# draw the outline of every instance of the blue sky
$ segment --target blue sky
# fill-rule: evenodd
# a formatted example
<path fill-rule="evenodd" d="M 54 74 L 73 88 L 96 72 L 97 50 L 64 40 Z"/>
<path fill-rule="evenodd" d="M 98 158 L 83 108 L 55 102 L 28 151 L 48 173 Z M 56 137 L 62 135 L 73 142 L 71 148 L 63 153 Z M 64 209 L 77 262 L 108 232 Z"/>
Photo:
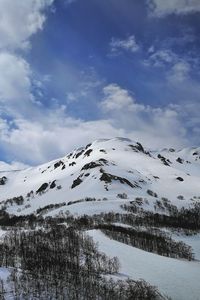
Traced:
<path fill-rule="evenodd" d="M 10 163 L 18 161 L 29 164 L 38 164 L 65 154 L 73 149 L 97 138 L 119 136 L 125 136 L 138 141 L 151 148 L 200 146 L 200 120 L 199 116 L 200 102 L 200 89 L 199 85 L 200 73 L 200 42 L 199 38 L 200 26 L 200 0 L 31 0 L 6 0 L 0 0 L 0 159 Z"/>

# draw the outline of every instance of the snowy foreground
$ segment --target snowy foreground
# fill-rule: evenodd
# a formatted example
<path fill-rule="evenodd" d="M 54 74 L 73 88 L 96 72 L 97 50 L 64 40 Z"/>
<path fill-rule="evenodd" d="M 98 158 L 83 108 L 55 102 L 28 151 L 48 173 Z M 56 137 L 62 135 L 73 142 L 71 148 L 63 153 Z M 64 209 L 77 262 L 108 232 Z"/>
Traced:
<path fill-rule="evenodd" d="M 99 245 L 99 249 L 111 257 L 116 256 L 119 258 L 121 265 L 120 271 L 123 276 L 128 276 L 134 279 L 138 279 L 142 278 L 151 284 L 157 286 L 162 293 L 169 296 L 174 300 L 200 300 L 200 286 L 199 282 L 200 278 L 200 262 L 198 261 L 191 262 L 169 258 L 150 253 L 124 244 L 113 240 L 111 240 L 98 230 L 93 230 L 88 232 Z M 200 241 L 198 245 L 200 247 Z"/>

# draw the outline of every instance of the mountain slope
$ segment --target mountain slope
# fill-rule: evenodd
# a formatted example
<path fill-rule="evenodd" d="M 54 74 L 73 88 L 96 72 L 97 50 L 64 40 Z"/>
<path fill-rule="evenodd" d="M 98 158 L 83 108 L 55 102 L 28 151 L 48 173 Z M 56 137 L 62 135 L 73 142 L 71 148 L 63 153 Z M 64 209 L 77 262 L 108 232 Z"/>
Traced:
<path fill-rule="evenodd" d="M 78 149 L 64 157 L 39 166 L 17 171 L 10 170 L 6 172 L 1 167 L 0 178 L 0 204 L 10 213 L 27 215 L 34 212 L 38 209 L 51 204 L 57 204 L 64 203 L 67 205 L 61 209 L 68 209 L 81 214 L 81 202 L 77 206 L 77 211 L 71 204 L 86 197 L 102 200 L 97 203 L 92 203 L 92 200 L 85 208 L 85 202 L 83 213 L 87 213 L 87 206 L 89 215 L 95 212 L 114 210 L 114 211 L 120 211 L 120 205 L 128 200 L 132 200 L 136 197 L 142 197 L 147 200 L 141 205 L 147 210 L 154 210 L 158 199 L 167 198 L 173 204 L 179 208 L 183 207 L 189 207 L 199 201 L 200 193 L 199 179 L 200 175 L 200 149 L 196 148 L 177 151 L 173 149 L 166 149 L 159 151 L 153 151 L 149 149 L 144 149 L 141 144 L 124 138 L 117 138 L 108 140 L 98 140 L 90 144 L 83 148 Z M 20 196 L 24 197 L 22 199 L 8 200 Z M 94 212 L 92 208 L 94 205 Z"/>
<path fill-rule="evenodd" d="M 15 228 L 22 232 L 25 227 L 27 232 L 45 232 L 45 228 L 62 227 L 66 230 L 73 228 L 82 235 L 84 231 L 99 244 L 99 249 L 110 257 L 117 256 L 121 265 L 118 273 L 110 276 L 116 280 L 118 276 L 122 280 L 129 278 L 135 280 L 142 278 L 151 284 L 157 286 L 162 294 L 170 296 L 174 300 L 185 299 L 189 300 L 198 299 L 200 292 L 198 282 L 200 275 L 199 261 L 200 245 L 199 233 L 200 227 L 200 148 L 188 148 L 180 150 L 171 149 L 165 149 L 158 151 L 144 148 L 140 143 L 123 138 L 116 138 L 108 140 L 98 140 L 82 148 L 77 149 L 63 157 L 39 166 L 20 170 L 6 169 L 8 164 L 0 163 L 0 224 L 5 226 L 0 229 L 0 241 Z M 55 218 L 45 218 L 50 216 Z"/>

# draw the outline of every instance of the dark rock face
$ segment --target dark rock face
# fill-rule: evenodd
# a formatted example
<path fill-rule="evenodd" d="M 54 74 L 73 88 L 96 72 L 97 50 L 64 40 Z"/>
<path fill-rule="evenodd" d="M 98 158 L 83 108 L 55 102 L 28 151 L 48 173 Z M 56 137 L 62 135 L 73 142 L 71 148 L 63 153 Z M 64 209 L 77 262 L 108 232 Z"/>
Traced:
<path fill-rule="evenodd" d="M 108 165 L 108 161 L 105 159 L 102 158 L 96 161 L 93 161 L 84 165 L 81 170 L 85 170 L 92 169 L 98 167 L 100 167 L 104 165 Z"/>
<path fill-rule="evenodd" d="M 150 156 L 150 153 L 144 150 L 144 149 L 141 143 L 137 142 L 136 145 L 134 145 L 130 144 L 129 147 L 131 147 L 132 150 L 136 152 L 140 152 Z"/>
<path fill-rule="evenodd" d="M 179 181 L 183 182 L 185 180 L 181 177 L 177 177 L 176 179 Z"/>
<path fill-rule="evenodd" d="M 59 160 L 61 161 L 56 162 L 54 165 L 54 169 L 55 169 L 61 166 L 62 165 L 64 165 L 63 161 Z"/>
<path fill-rule="evenodd" d="M 148 189 L 147 192 L 147 194 L 153 197 L 157 198 L 158 197 L 157 193 L 153 192 L 152 190 Z"/>
<path fill-rule="evenodd" d="M 101 149 L 98 151 L 105 153 L 106 155 L 106 153 L 105 149 Z"/>
<path fill-rule="evenodd" d="M 194 156 L 199 154 L 198 153 L 197 151 L 195 152 L 193 152 L 193 154 Z"/>
<path fill-rule="evenodd" d="M 54 180 L 50 185 L 50 189 L 52 189 L 56 187 L 56 180 Z"/>
<path fill-rule="evenodd" d="M 69 166 L 73 166 L 76 165 L 76 162 L 73 162 L 69 164 Z"/>
<path fill-rule="evenodd" d="M 89 163 L 84 165 L 81 170 L 86 170 L 98 167 L 102 166 L 101 165 L 101 163 L 97 162 L 93 162 L 95 161 Z"/>
<path fill-rule="evenodd" d="M 0 185 L 5 185 L 8 179 L 6 178 L 8 177 L 2 176 L 4 177 L 0 178 Z"/>
<path fill-rule="evenodd" d="M 179 157 L 175 160 L 178 162 L 182 164 L 183 164 L 183 162 L 184 160 Z"/>
<path fill-rule="evenodd" d="M 120 181 L 120 183 L 129 185 L 130 187 L 135 188 L 133 187 L 138 187 L 138 185 L 137 184 L 133 184 L 128 180 L 125 178 L 120 177 L 118 176 L 103 172 L 100 178 L 100 180 L 105 182 L 106 183 L 111 183 L 113 179 L 114 180 Z"/>
<path fill-rule="evenodd" d="M 81 181 L 80 177 L 79 177 L 73 181 L 71 188 L 72 189 L 81 184 L 82 183 L 82 179 Z"/>
<path fill-rule="evenodd" d="M 85 153 L 84 156 L 85 156 L 89 157 L 91 153 L 93 150 L 92 149 L 88 149 Z"/>
<path fill-rule="evenodd" d="M 48 186 L 48 183 L 43 183 L 40 187 L 36 192 L 36 194 L 40 193 L 46 190 Z"/>
<path fill-rule="evenodd" d="M 164 165 L 169 166 L 170 166 L 171 162 L 170 160 L 159 154 L 158 153 L 158 158 L 161 160 Z"/>
<path fill-rule="evenodd" d="M 90 144 L 86 145 L 85 149 L 87 149 L 93 144 L 89 143 Z"/>
<path fill-rule="evenodd" d="M 75 158 L 77 158 L 83 154 L 84 150 L 84 149 L 80 151 L 75 155 Z"/>

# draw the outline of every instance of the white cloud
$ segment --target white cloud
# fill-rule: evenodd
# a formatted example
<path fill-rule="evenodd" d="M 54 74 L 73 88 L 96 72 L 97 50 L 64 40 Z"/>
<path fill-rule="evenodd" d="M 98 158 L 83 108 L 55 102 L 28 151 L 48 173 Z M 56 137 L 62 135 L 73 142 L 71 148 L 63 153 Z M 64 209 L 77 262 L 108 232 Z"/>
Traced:
<path fill-rule="evenodd" d="M 164 72 L 165 70 L 167 80 L 171 83 L 180 83 L 184 81 L 188 81 L 188 83 L 191 79 L 190 76 L 190 72 L 192 68 L 192 67 L 196 62 L 196 60 L 193 61 L 189 56 L 181 57 L 179 56 L 171 50 L 169 49 L 160 49 L 156 50 L 153 46 L 151 46 L 148 52 L 148 58 L 144 61 L 144 65 L 148 67 L 158 67 L 163 68 Z"/>
<path fill-rule="evenodd" d="M 158 17 L 162 17 L 166 15 L 173 14 L 186 14 L 196 12 L 200 12 L 200 1 L 198 0 L 148 0 L 148 5 L 150 10 L 153 15 Z"/>
<path fill-rule="evenodd" d="M 101 105 L 101 107 L 105 112 L 109 112 L 118 110 L 120 111 L 124 110 L 129 111 L 133 111 L 137 105 L 135 102 L 135 99 L 130 94 L 127 90 L 123 89 L 116 84 L 109 84 L 103 88 L 103 92 L 105 96 L 103 100 L 100 105 Z"/>
<path fill-rule="evenodd" d="M 128 51 L 134 53 L 139 51 L 140 49 L 140 47 L 136 41 L 135 36 L 133 35 L 130 36 L 125 39 L 121 39 L 113 38 L 112 39 L 110 43 L 110 46 L 111 54 L 118 54 L 123 50 Z"/>
<path fill-rule="evenodd" d="M 35 117 L 35 115 L 39 116 L 41 114 L 38 108 L 42 105 L 38 100 L 37 102 L 32 92 L 32 73 L 30 65 L 21 57 L 11 53 L 7 52 L 0 52 L 0 108 L 0 112 L 11 117 L 20 117 L 25 116 L 29 118 Z"/>
<path fill-rule="evenodd" d="M 13 0 L 0 0 L 0 49 L 11 49 L 22 48 L 26 47 L 29 43 L 29 38 L 38 31 L 42 29 L 45 20 L 44 9 L 51 5 L 53 2 L 53 0 Z"/>
<path fill-rule="evenodd" d="M 168 106 L 164 108 L 156 108 L 151 106 L 138 103 L 136 99 L 126 90 L 115 84 L 107 85 L 103 90 L 105 95 L 103 100 L 101 103 L 101 108 L 109 119 L 114 128 L 123 128 L 129 135 L 131 137 L 153 147 L 174 145 L 175 146 L 179 146 L 187 143 L 185 137 L 186 131 L 182 125 L 182 122 L 175 108 Z"/>
<path fill-rule="evenodd" d="M 148 57 L 144 62 L 146 66 L 152 66 L 152 65 L 156 67 L 160 67 L 165 65 L 168 64 L 175 63 L 173 62 L 177 61 L 177 55 L 170 50 L 168 49 L 164 49 L 154 50 L 156 49 L 152 46 L 151 46 L 148 52 L 149 56 Z"/>
<path fill-rule="evenodd" d="M 44 10 L 53 3 L 53 0 L 28 0 L 24 1 L 20 0 L 0 0 L 0 80 L 0 105 L 1 113 L 8 114 L 11 116 L 17 116 L 34 114 L 35 109 L 33 104 L 41 104 L 35 100 L 31 91 L 33 82 L 31 67 L 27 61 L 23 58 L 22 53 L 20 56 L 16 54 L 16 51 L 27 46 L 30 42 L 30 37 L 38 31 L 42 29 L 45 19 Z"/>
<path fill-rule="evenodd" d="M 0 78 L 0 101 L 3 102 L 11 101 L 15 101 L 15 99 L 25 100 L 29 95 L 31 84 L 30 78 L 31 72 L 29 64 L 22 58 L 18 56 L 11 54 L 7 52 L 0 52 L 0 71 L 1 69 Z"/>
<path fill-rule="evenodd" d="M 168 74 L 168 80 L 173 83 L 177 82 L 181 83 L 187 80 L 188 79 L 189 81 L 189 75 L 191 68 L 190 64 L 184 61 L 180 61 L 176 63 L 175 63 Z"/>
<path fill-rule="evenodd" d="M 0 113 L 9 114 L 11 121 L 0 119 L 0 146 L 7 155 L 8 160 L 20 161 L 31 163 L 40 163 L 64 155 L 75 147 L 83 145 L 92 140 L 103 137 L 108 138 L 115 136 L 125 136 L 141 142 L 152 147 L 169 146 L 173 145 L 178 146 L 187 144 L 186 133 L 179 115 L 184 114 L 176 107 L 156 108 L 138 103 L 134 95 L 127 90 L 115 84 L 111 84 L 104 86 L 102 91 L 104 96 L 100 105 L 99 120 L 89 122 L 70 118 L 66 113 L 66 108 L 55 101 L 55 109 L 39 108 L 32 93 L 33 83 L 40 89 L 40 82 L 34 81 L 30 65 L 23 57 L 16 54 L 16 50 L 29 44 L 31 35 L 43 28 L 45 18 L 44 9 L 51 4 L 54 0 L 0 0 L 0 94 Z M 187 75 L 187 70 L 168 52 L 159 52 L 153 59 L 170 65 L 173 71 L 171 77 L 176 75 L 179 80 Z M 68 95 L 68 100 L 73 101 L 78 97 L 87 97 L 95 87 L 100 91 L 103 81 L 86 79 L 77 91 L 72 91 Z M 113 39 L 110 46 L 113 53 L 123 51 L 137 52 L 140 48 L 136 41 L 134 36 L 130 36 L 125 40 Z M 153 48 L 149 55 L 155 54 Z M 63 77 L 67 69 L 64 67 Z"/>
<path fill-rule="evenodd" d="M 9 124 L 4 124 L 8 127 L 4 131 L 0 131 L 0 144 L 6 152 L 8 156 L 20 161 L 27 162 L 34 164 L 49 161 L 47 160 L 54 159 L 65 154 L 77 147 L 84 145 L 95 139 L 102 137 L 110 138 L 111 137 L 120 135 L 124 136 L 125 132 L 123 129 L 119 130 L 111 125 L 109 121 L 104 120 L 87 122 L 72 119 L 66 116 L 65 117 L 59 116 L 53 120 L 48 116 L 43 122 L 39 121 L 31 122 L 28 120 L 23 119 L 19 120 L 15 120 L 15 127 L 9 127 Z"/>
<path fill-rule="evenodd" d="M 75 148 L 84 145 L 98 138 L 109 138 L 117 136 L 124 136 L 141 142 L 146 146 L 153 148 L 162 147 L 170 147 L 172 146 L 179 147 L 187 145 L 192 141 L 187 136 L 187 128 L 191 128 L 192 124 L 184 124 L 184 117 L 188 120 L 194 115 L 194 107 L 186 108 L 187 112 L 179 105 L 174 106 L 170 105 L 164 108 L 150 106 L 138 103 L 135 97 L 127 90 L 115 84 L 110 84 L 103 88 L 104 97 L 101 103 L 100 107 L 103 112 L 99 120 L 91 121 L 80 120 L 69 117 L 62 108 L 55 110 L 43 109 L 43 117 L 30 120 L 27 118 L 16 118 L 11 122 L 0 120 L 0 146 L 7 155 L 8 159 L 34 164 L 41 163 L 64 155 Z M 196 121 L 198 126 L 199 122 L 197 113 Z"/>

